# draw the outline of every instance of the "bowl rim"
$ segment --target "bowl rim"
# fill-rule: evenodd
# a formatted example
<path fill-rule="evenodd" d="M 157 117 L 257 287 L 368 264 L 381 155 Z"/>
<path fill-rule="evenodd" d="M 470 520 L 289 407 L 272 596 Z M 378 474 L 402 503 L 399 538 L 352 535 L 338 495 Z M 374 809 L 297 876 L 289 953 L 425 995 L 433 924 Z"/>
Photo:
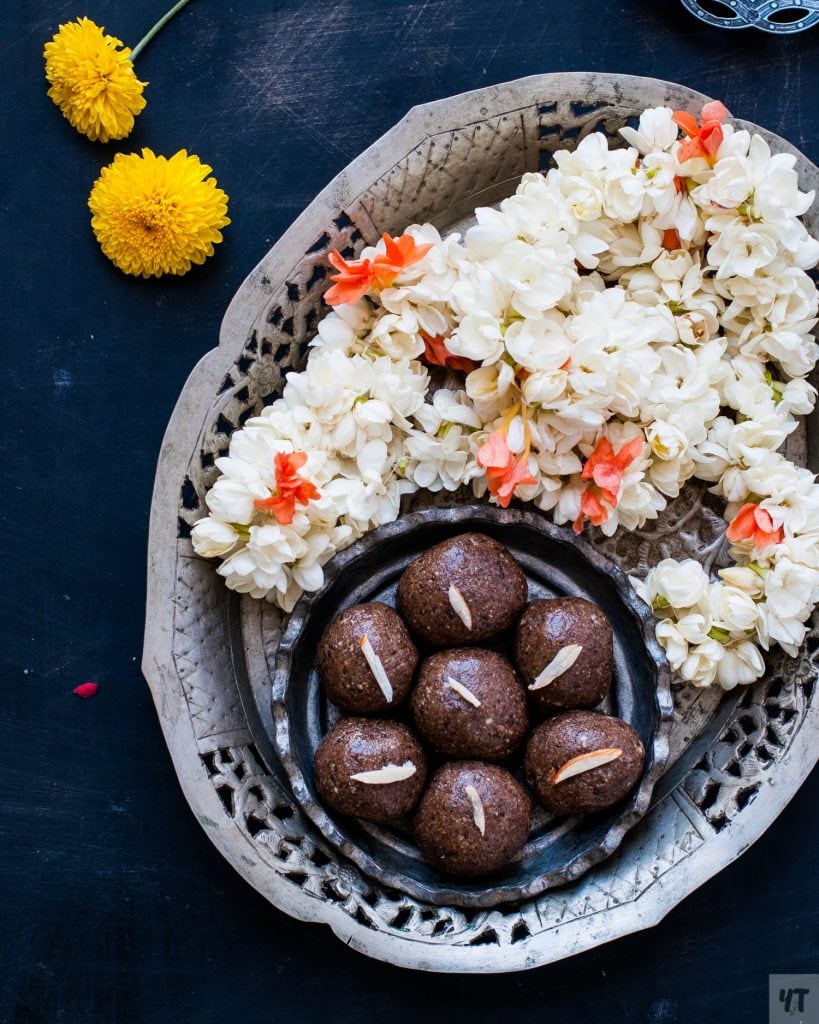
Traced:
<path fill-rule="evenodd" d="M 273 743 L 297 802 L 325 840 L 370 877 L 388 887 L 435 905 L 487 908 L 528 898 L 574 881 L 617 850 L 625 836 L 649 810 L 654 787 L 664 773 L 669 751 L 669 735 L 673 717 L 670 668 L 664 650 L 656 639 L 654 614 L 633 588 L 625 572 L 592 545 L 586 537 L 549 521 L 543 512 L 523 507 L 502 508 L 483 502 L 451 507 L 435 507 L 399 515 L 397 519 L 368 533 L 336 555 L 325 566 L 325 583 L 318 591 L 303 594 L 295 606 L 279 642 L 271 684 L 271 700 L 274 726 Z M 293 653 L 317 603 L 351 564 L 367 558 L 385 542 L 431 523 L 479 530 L 482 523 L 500 526 L 524 525 L 561 544 L 571 545 L 591 569 L 612 579 L 618 598 L 635 621 L 654 671 L 656 724 L 651 742 L 646 745 L 646 763 L 638 785 L 633 789 L 602 838 L 574 856 L 557 871 L 544 875 L 533 874 L 526 882 L 496 884 L 466 892 L 457 887 L 457 880 L 428 884 L 385 865 L 347 836 L 339 827 L 334 817 L 314 795 L 290 743 L 291 719 L 286 700 L 292 672 Z"/>

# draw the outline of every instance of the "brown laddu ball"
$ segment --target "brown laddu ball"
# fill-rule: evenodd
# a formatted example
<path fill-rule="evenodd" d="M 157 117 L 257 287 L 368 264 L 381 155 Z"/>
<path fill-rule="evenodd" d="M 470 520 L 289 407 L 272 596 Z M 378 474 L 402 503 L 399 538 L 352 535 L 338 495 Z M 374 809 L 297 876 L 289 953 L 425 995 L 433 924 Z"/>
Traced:
<path fill-rule="evenodd" d="M 405 700 L 410 690 L 419 658 L 418 652 L 403 622 L 394 609 L 379 601 L 348 607 L 335 617 L 323 634 L 317 648 L 316 663 L 320 680 L 330 700 L 343 710 L 357 714 L 380 714 L 392 711 Z M 361 644 L 365 636 L 370 646 L 370 657 L 374 654 L 380 660 L 387 682 L 380 682 Z"/>
<path fill-rule="evenodd" d="M 447 763 L 436 771 L 415 815 L 414 833 L 423 857 L 428 864 L 447 874 L 467 876 L 481 876 L 497 871 L 515 858 L 525 843 L 531 829 L 533 805 L 523 788 L 505 768 L 476 761 Z"/>
<path fill-rule="evenodd" d="M 527 599 L 528 588 L 523 570 L 504 546 L 482 533 L 464 533 L 448 539 L 432 547 L 409 565 L 401 577 L 397 590 L 397 608 L 415 635 L 431 646 L 442 647 L 484 642 L 509 628 L 519 615 Z"/>
<path fill-rule="evenodd" d="M 512 648 L 513 659 L 526 688 L 532 709 L 541 715 L 572 708 L 593 708 L 603 700 L 611 685 L 613 669 L 613 648 L 612 629 L 605 615 L 598 606 L 582 598 L 562 597 L 530 602 L 521 616 L 516 628 Z M 538 677 L 562 649 L 576 644 L 582 648 L 573 664 L 547 685 L 537 687 Z"/>
<path fill-rule="evenodd" d="M 456 648 L 433 654 L 422 663 L 409 707 L 419 736 L 443 757 L 498 761 L 508 758 L 520 744 L 528 730 L 529 721 L 525 693 L 511 664 L 498 653 L 480 648 Z"/>
<path fill-rule="evenodd" d="M 645 761 L 644 747 L 639 735 L 633 727 L 621 719 L 594 711 L 572 711 L 562 713 L 542 723 L 533 731 L 527 744 L 524 765 L 526 779 L 541 804 L 555 814 L 575 814 L 599 811 L 616 803 L 625 797 L 641 776 Z M 595 761 L 605 761 L 595 766 Z"/>
<path fill-rule="evenodd" d="M 323 739 L 316 751 L 314 765 L 315 784 L 320 797 L 327 806 L 339 813 L 383 824 L 397 823 L 414 808 L 423 791 L 427 776 L 427 761 L 425 753 L 412 733 L 406 726 L 393 721 L 350 717 L 341 719 Z"/>

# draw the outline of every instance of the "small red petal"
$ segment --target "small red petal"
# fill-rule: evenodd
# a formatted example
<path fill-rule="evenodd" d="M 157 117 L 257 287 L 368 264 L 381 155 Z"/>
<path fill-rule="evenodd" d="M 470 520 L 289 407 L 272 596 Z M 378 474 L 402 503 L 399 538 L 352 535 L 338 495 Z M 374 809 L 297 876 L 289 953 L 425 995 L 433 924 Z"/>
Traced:
<path fill-rule="evenodd" d="M 73 693 L 82 698 L 89 698 L 95 696 L 99 688 L 97 682 L 88 682 L 81 684 L 74 688 Z"/>

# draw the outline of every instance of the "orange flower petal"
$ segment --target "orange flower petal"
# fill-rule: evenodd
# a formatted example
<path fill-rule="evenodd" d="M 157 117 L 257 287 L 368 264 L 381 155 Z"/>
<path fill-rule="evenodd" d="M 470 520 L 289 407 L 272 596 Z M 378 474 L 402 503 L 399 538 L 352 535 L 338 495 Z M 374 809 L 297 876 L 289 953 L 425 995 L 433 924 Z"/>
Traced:
<path fill-rule="evenodd" d="M 716 154 L 723 141 L 724 133 L 721 125 L 717 124 L 709 125 L 704 126 L 700 134 L 700 138 L 703 149 L 708 156 L 712 156 Z"/>
<path fill-rule="evenodd" d="M 592 478 L 595 467 L 602 462 L 607 461 L 613 457 L 614 453 L 613 447 L 606 437 L 602 437 L 584 465 L 582 473 L 582 479 L 587 480 Z"/>
<path fill-rule="evenodd" d="M 477 455 L 478 464 L 485 468 L 496 467 L 506 467 L 512 457 L 504 435 L 499 429 L 489 435 L 479 449 Z"/>
<path fill-rule="evenodd" d="M 374 275 L 379 284 L 383 287 L 389 286 L 402 271 L 421 260 L 432 247 L 432 243 L 424 243 L 418 244 L 411 235 L 405 234 L 396 239 L 385 233 L 381 236 L 386 250 L 385 254 L 376 256 L 373 262 Z"/>
<path fill-rule="evenodd" d="M 606 522 L 609 515 L 609 511 L 602 503 L 592 487 L 588 487 L 581 497 L 581 513 L 588 518 L 594 526 L 599 526 Z"/>
<path fill-rule="evenodd" d="M 642 454 L 645 442 L 642 435 L 634 438 L 623 446 L 616 455 L 615 460 L 620 467 L 625 469 Z"/>
<path fill-rule="evenodd" d="M 720 101 L 716 100 L 705 104 L 702 109 L 701 114 L 701 121 L 703 125 L 710 122 L 723 123 L 730 115 L 726 107 Z"/>
<path fill-rule="evenodd" d="M 475 367 L 470 359 L 452 354 L 446 347 L 446 339 L 441 336 L 431 337 L 422 333 L 425 349 L 423 360 L 430 365 L 442 366 L 457 371 L 468 373 Z"/>
<path fill-rule="evenodd" d="M 734 542 L 746 539 L 750 539 L 753 535 L 756 528 L 756 520 L 755 513 L 759 506 L 755 503 L 746 503 L 741 508 L 729 525 L 726 531 L 726 535 L 729 541 Z"/>
<path fill-rule="evenodd" d="M 691 114 L 685 111 L 675 111 L 672 117 L 672 121 L 676 124 L 690 137 L 697 136 L 699 129 L 696 120 Z"/>
<path fill-rule="evenodd" d="M 678 152 L 678 158 L 681 163 L 704 154 L 702 143 L 699 136 L 685 140 L 681 143 Z"/>
<path fill-rule="evenodd" d="M 334 251 L 329 254 L 328 258 L 333 267 L 339 270 L 337 274 L 331 276 L 331 280 L 337 282 L 324 293 L 324 300 L 329 305 L 333 305 L 353 303 L 359 300 L 370 288 L 374 282 L 373 266 L 369 260 L 360 260 L 346 261 L 339 251 Z"/>
<path fill-rule="evenodd" d="M 283 453 L 278 453 L 275 457 L 274 461 L 277 477 L 281 474 L 293 475 L 307 463 L 307 452 L 303 452 Z"/>

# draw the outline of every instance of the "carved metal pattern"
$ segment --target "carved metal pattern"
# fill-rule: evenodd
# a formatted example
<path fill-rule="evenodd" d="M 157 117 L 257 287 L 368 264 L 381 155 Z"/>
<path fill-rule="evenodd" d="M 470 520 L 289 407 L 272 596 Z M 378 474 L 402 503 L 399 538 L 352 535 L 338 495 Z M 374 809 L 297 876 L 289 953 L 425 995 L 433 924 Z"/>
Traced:
<path fill-rule="evenodd" d="M 682 0 L 685 7 L 699 19 L 713 26 L 730 29 L 742 29 L 753 27 L 769 33 L 780 34 L 790 34 L 803 31 L 819 23 L 819 0 Z"/>
<path fill-rule="evenodd" d="M 685 779 L 682 787 L 718 833 L 756 799 L 772 766 L 787 750 L 807 715 L 819 670 L 819 633 L 812 629 L 794 664 L 783 652 L 777 651 L 768 658 L 768 671 L 765 677 L 744 693 L 737 706 L 736 714 Z"/>
<path fill-rule="evenodd" d="M 519 969 L 556 959 L 649 924 L 732 859 L 764 830 L 817 759 L 814 688 L 819 646 L 816 630 L 797 663 L 775 657 L 763 682 L 722 699 L 715 691 L 682 690 L 677 697 L 667 786 L 661 781 L 657 802 L 614 857 L 571 886 L 516 904 L 481 912 L 426 905 L 367 879 L 325 844 L 290 796 L 269 743 L 269 680 L 283 617 L 271 604 L 230 596 L 210 564 L 194 557 L 188 538 L 191 524 L 203 514 L 203 497 L 216 475 L 214 460 L 227 449 L 229 434 L 279 394 L 285 371 L 301 367 L 322 308 L 326 254 L 333 247 L 354 254 L 381 234 L 429 216 L 444 228 L 510 191 L 521 172 L 549 166 L 552 152 L 597 129 L 612 135 L 642 108 L 665 103 L 698 111 L 706 98 L 674 85 L 619 76 L 577 74 L 528 79 L 419 108 L 332 183 L 244 283 L 226 316 L 220 347 L 204 359 L 185 388 L 163 444 L 152 513 L 148 613 L 144 665 L 184 790 L 205 830 L 233 865 L 278 906 L 303 919 L 326 921 L 347 943 L 373 956 L 424 969 L 474 971 Z M 628 571 L 640 570 L 668 555 L 718 558 L 722 518 L 703 487 L 691 484 L 649 529 L 598 541 L 601 549 Z M 414 495 L 407 507 L 473 501 L 466 490 L 451 496 Z M 802 187 L 815 188 L 819 171 L 799 154 Z M 775 150 L 790 147 L 766 134 Z"/>

